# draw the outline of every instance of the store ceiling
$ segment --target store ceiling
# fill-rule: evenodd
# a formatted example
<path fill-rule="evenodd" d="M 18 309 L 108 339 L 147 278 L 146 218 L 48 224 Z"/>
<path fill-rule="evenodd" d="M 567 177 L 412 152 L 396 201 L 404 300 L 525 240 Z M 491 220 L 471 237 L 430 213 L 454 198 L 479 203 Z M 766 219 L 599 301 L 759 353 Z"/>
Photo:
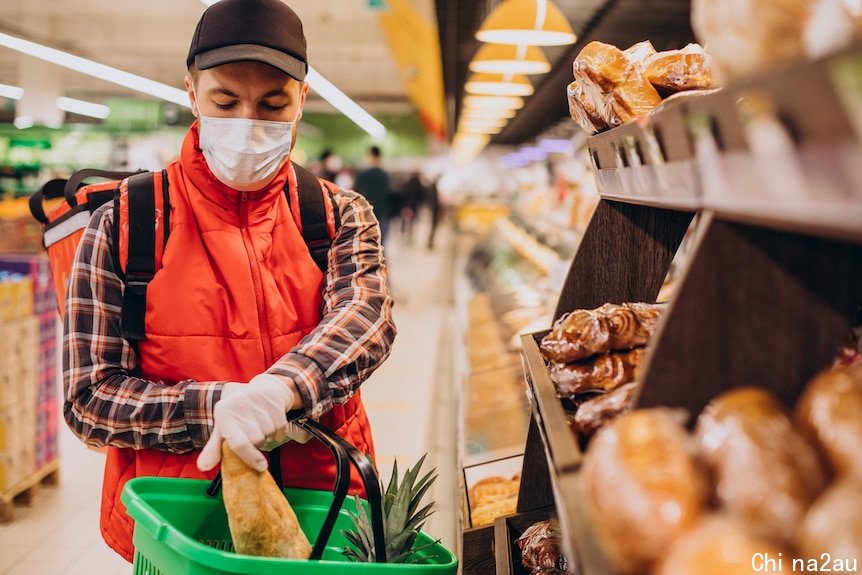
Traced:
<path fill-rule="evenodd" d="M 0 5 L 0 31 L 45 44 L 181 88 L 189 38 L 205 5 L 199 0 L 112 0 L 110 6 L 103 0 L 1 0 Z M 571 61 L 586 41 L 597 39 L 623 46 L 648 38 L 660 49 L 682 46 L 692 39 L 689 21 L 690 0 L 554 0 L 581 38 L 575 46 L 542 48 L 555 69 L 549 74 L 532 78 L 537 92 L 527 100 L 526 106 L 493 141 L 502 144 L 524 143 L 568 117 L 564 86 L 571 80 Z M 304 20 L 311 63 L 316 69 L 373 113 L 398 113 L 412 108 L 393 56 L 370 0 L 296 0 L 289 2 Z M 437 20 L 440 36 L 448 121 L 453 126 L 459 111 L 468 64 L 479 47 L 473 33 L 499 0 L 410 0 L 412 6 L 431 21 Z M 127 89 L 65 69 L 44 65 L 44 74 L 60 74 L 64 95 L 95 101 L 108 96 L 135 96 Z M 0 46 L 0 83 L 19 85 L 22 67 L 38 67 L 40 62 Z M 310 109 L 332 109 L 317 97 L 310 104 Z"/>

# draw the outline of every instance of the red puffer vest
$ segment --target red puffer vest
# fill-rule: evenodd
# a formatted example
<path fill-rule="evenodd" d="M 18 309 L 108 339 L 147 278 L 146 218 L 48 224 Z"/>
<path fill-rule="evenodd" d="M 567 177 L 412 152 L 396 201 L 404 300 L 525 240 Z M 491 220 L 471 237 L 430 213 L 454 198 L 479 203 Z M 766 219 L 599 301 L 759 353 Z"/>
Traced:
<path fill-rule="evenodd" d="M 170 235 L 162 257 L 162 265 L 150 284 L 147 292 L 146 339 L 139 344 L 141 376 L 151 381 L 176 382 L 184 380 L 245 382 L 262 372 L 290 350 L 317 325 L 321 317 L 323 275 L 313 261 L 283 194 L 287 178 L 295 198 L 296 180 L 288 162 L 265 190 L 241 193 L 224 185 L 211 174 L 198 147 L 197 124 L 186 135 L 180 157 L 166 168 L 170 186 Z M 109 448 L 104 477 L 101 512 L 101 531 L 106 543 L 128 560 L 133 561 L 133 524 L 119 498 L 126 480 L 140 476 L 211 478 L 214 473 L 202 474 L 196 467 L 197 452 L 173 454 L 161 451 Z M 330 491 L 334 483 L 335 469 L 330 451 L 314 439 L 305 444 L 289 443 L 282 447 L 282 472 L 285 485 Z M 358 393 L 323 416 L 320 422 L 336 431 L 362 451 L 374 455 L 369 423 Z M 353 475 L 351 489 L 363 493 L 358 476 Z"/>

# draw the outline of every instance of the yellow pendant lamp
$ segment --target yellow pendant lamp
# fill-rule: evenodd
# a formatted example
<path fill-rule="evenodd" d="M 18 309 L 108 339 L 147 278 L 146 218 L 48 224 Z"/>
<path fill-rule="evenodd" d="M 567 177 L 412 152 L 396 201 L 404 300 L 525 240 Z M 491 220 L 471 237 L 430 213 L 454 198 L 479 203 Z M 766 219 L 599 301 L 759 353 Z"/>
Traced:
<path fill-rule="evenodd" d="M 476 34 L 476 38 L 483 42 L 504 44 L 547 46 L 574 44 L 576 36 L 566 18 L 551 0 L 505 0 L 489 14 Z"/>
<path fill-rule="evenodd" d="M 464 107 L 461 113 L 463 118 L 476 119 L 484 118 L 495 119 L 508 119 L 513 118 L 516 114 L 515 110 L 509 109 L 491 109 L 472 107 Z"/>
<path fill-rule="evenodd" d="M 525 76 L 521 75 L 504 75 L 482 74 L 473 74 L 468 80 L 465 85 L 465 91 L 469 94 L 497 96 L 530 96 L 534 91 L 533 86 Z"/>
<path fill-rule="evenodd" d="M 483 44 L 469 65 L 470 70 L 477 73 L 544 74 L 551 70 L 550 64 L 542 51 L 534 46 L 520 45 L 522 46 L 499 44 Z"/>

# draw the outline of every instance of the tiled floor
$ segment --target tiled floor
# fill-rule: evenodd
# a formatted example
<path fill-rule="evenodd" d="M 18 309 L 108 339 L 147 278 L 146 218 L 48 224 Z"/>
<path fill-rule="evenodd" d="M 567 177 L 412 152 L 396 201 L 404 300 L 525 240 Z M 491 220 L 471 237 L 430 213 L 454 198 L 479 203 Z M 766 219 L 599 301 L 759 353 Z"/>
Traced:
<path fill-rule="evenodd" d="M 363 386 L 363 397 L 371 418 L 382 477 L 388 481 L 392 462 L 397 458 L 400 465 L 413 465 L 423 453 L 429 452 L 429 461 L 438 468 L 439 477 L 432 497 L 439 502 L 439 510 L 425 530 L 440 538 L 447 547 L 454 549 L 457 491 L 455 417 L 457 412 L 451 387 L 450 338 L 452 321 L 450 289 L 450 255 L 445 235 L 440 237 L 435 251 L 429 252 L 418 239 L 424 230 L 419 226 L 416 244 L 410 246 L 394 235 L 387 249 L 396 301 L 395 314 L 399 332 L 391 357 Z M 14 522 L 0 526 L 0 575 L 130 575 L 131 566 L 108 549 L 99 536 L 98 516 L 103 456 L 87 449 L 62 424 L 61 441 L 60 485 L 56 487 L 44 487 L 32 507 L 17 507 Z"/>

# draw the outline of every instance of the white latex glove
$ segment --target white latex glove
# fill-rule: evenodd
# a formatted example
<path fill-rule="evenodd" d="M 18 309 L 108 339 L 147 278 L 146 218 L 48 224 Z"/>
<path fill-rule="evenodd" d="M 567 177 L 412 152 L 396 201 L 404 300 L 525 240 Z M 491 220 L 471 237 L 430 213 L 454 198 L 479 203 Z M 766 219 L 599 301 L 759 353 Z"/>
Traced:
<path fill-rule="evenodd" d="M 292 408 L 295 394 L 285 383 L 275 376 L 268 374 L 262 374 L 252 378 L 248 384 L 228 383 L 223 388 L 221 397 L 214 409 L 214 424 L 212 434 L 197 459 L 197 466 L 202 472 L 214 468 L 221 460 L 221 441 L 226 441 L 233 451 L 252 468 L 261 471 L 267 469 L 267 459 L 259 449 L 264 448 L 271 449 L 289 440 L 294 439 L 303 443 L 309 439 L 308 434 L 287 421 L 286 412 Z"/>

